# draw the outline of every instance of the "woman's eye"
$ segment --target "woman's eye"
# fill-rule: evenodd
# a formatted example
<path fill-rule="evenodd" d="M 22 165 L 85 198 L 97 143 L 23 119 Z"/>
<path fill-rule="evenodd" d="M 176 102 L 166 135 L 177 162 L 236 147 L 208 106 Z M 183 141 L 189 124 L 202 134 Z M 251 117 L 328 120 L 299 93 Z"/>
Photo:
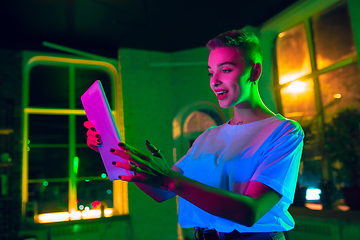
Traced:
<path fill-rule="evenodd" d="M 223 69 L 222 72 L 224 73 L 228 73 L 232 71 L 229 69 Z"/>
<path fill-rule="evenodd" d="M 213 73 L 208 73 L 208 76 L 212 77 L 213 75 Z"/>

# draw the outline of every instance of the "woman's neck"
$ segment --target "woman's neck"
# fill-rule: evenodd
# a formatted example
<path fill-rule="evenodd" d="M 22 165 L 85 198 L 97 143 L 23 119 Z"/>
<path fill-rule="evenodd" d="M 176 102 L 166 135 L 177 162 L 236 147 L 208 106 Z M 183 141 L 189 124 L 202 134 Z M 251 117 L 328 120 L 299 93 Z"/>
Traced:
<path fill-rule="evenodd" d="M 231 125 L 240 125 L 257 121 L 265 119 L 274 116 L 275 114 L 270 110 L 261 102 L 263 104 L 257 104 L 256 106 L 252 106 L 248 103 L 243 102 L 235 106 L 234 107 L 234 116 L 228 123 Z"/>

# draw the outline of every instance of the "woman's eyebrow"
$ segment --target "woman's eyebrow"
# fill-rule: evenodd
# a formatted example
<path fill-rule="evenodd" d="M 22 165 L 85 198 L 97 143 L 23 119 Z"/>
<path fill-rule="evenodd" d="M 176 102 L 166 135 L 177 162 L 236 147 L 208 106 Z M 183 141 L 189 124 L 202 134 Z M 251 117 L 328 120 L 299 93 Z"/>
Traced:
<path fill-rule="evenodd" d="M 229 64 L 235 66 L 237 66 L 232 62 L 225 62 L 221 63 L 217 65 L 218 67 Z"/>
<path fill-rule="evenodd" d="M 237 66 L 232 62 L 225 62 L 217 64 L 217 68 L 218 67 L 229 64 L 235 66 Z M 209 67 L 208 65 L 208 69 L 211 69 L 210 65 Z"/>

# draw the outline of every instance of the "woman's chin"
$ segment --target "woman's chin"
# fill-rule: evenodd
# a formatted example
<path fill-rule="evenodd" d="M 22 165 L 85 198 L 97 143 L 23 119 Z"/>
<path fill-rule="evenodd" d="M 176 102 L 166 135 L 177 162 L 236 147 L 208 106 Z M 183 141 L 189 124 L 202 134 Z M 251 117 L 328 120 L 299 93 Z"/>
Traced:
<path fill-rule="evenodd" d="M 219 101 L 219 106 L 224 109 L 232 107 L 231 106 L 231 104 L 225 102 Z"/>

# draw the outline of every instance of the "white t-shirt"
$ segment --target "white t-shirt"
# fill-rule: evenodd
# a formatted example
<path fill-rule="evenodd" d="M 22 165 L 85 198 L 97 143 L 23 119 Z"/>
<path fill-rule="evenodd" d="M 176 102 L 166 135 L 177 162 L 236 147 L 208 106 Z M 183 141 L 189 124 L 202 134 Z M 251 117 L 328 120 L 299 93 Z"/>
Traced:
<path fill-rule="evenodd" d="M 208 213 L 180 197 L 179 204 L 179 223 L 183 228 L 200 227 L 211 229 L 215 229 L 219 232 L 230 232 L 235 229 L 240 232 L 267 232 L 286 231 L 294 228 L 294 221 L 288 211 L 289 207 L 293 200 L 299 169 L 300 159 L 302 154 L 304 133 L 298 123 L 278 114 L 272 117 L 242 125 L 230 125 L 226 123 L 217 127 L 213 127 L 206 130 L 196 140 L 185 156 L 180 159 L 176 164 L 183 171 L 185 176 L 211 186 L 242 194 L 244 194 L 250 181 L 258 181 L 270 187 L 282 195 L 282 199 L 251 228 L 213 215 Z"/>

